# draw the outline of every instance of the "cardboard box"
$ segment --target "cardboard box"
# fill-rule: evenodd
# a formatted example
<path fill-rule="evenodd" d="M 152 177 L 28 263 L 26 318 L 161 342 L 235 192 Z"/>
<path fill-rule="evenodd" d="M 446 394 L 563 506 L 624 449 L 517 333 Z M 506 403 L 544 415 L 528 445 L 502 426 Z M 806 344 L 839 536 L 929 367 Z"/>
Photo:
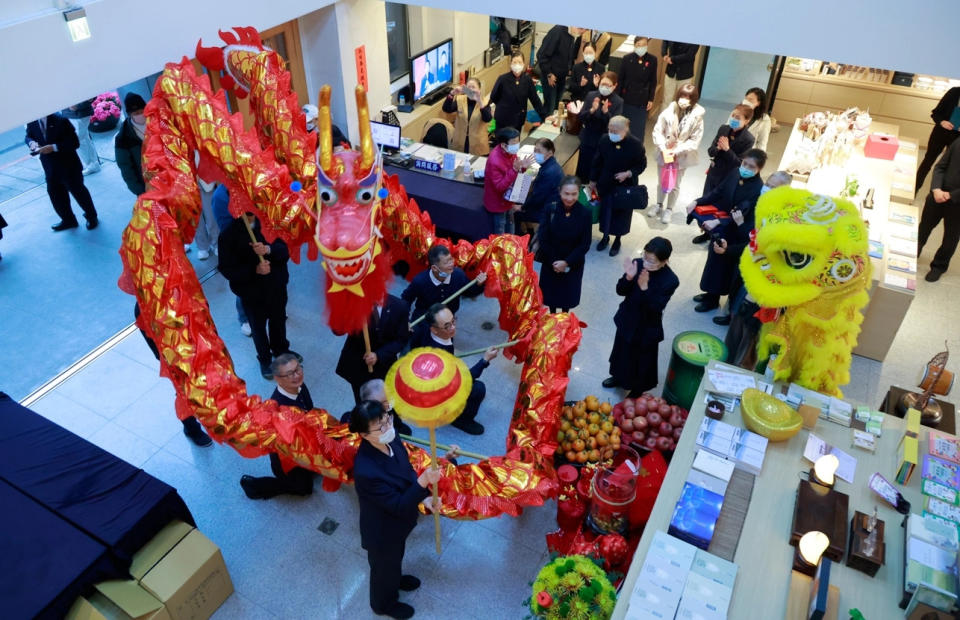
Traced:
<path fill-rule="evenodd" d="M 179 520 L 174 520 L 169 523 L 138 551 L 133 555 L 130 572 L 134 579 L 139 582 L 159 561 L 195 528 Z"/>
<path fill-rule="evenodd" d="M 96 609 L 89 601 L 82 597 L 78 597 L 65 616 L 63 620 L 108 620 L 105 616 Z"/>
<path fill-rule="evenodd" d="M 163 603 L 146 591 L 135 580 L 112 580 L 96 584 L 94 593 L 87 598 L 79 597 L 65 616 L 66 620 L 170 620 L 170 616 Z"/>
<path fill-rule="evenodd" d="M 219 548 L 198 530 L 193 530 L 165 555 L 140 581 L 141 585 L 164 604 L 172 620 L 200 620 L 209 618 L 233 591 L 232 583 Z"/>

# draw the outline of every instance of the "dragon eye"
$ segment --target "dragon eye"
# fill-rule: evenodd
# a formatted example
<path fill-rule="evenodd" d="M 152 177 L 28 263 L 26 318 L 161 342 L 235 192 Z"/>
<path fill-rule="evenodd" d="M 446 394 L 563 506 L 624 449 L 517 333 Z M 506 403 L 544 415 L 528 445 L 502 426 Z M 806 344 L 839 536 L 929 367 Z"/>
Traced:
<path fill-rule="evenodd" d="M 356 199 L 359 204 L 366 204 L 370 203 L 373 199 L 374 193 L 373 189 L 367 188 L 362 188 L 357 191 Z"/>
<path fill-rule="evenodd" d="M 336 192 L 331 188 L 321 188 L 319 194 L 320 199 L 325 206 L 330 206 L 334 204 L 338 201 L 338 196 Z"/>
<path fill-rule="evenodd" d="M 789 266 L 797 270 L 804 268 L 812 261 L 812 256 L 808 254 L 803 253 L 783 251 L 782 253 L 785 261 Z"/>

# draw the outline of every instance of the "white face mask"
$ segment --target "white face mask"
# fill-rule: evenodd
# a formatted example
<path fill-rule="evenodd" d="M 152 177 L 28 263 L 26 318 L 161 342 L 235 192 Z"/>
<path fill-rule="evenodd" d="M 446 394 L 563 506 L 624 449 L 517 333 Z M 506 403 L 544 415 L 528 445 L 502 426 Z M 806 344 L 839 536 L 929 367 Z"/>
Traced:
<path fill-rule="evenodd" d="M 511 64 L 511 70 L 514 74 L 518 76 L 523 72 L 524 66 L 523 64 L 513 63 L 515 64 Z"/>
<path fill-rule="evenodd" d="M 643 268 L 649 272 L 655 271 L 659 269 L 659 265 L 644 259 L 643 262 Z"/>
<path fill-rule="evenodd" d="M 649 46 L 635 46 L 635 51 L 637 55 L 642 57 L 643 56 L 647 53 L 648 47 Z"/>
<path fill-rule="evenodd" d="M 741 103 L 744 105 L 748 106 L 752 109 L 753 109 L 757 107 L 747 99 L 743 99 Z"/>
<path fill-rule="evenodd" d="M 395 429 L 391 425 L 391 428 L 381 434 L 379 439 L 377 440 L 380 444 L 384 445 L 388 444 L 392 442 L 396 435 Z"/>
<path fill-rule="evenodd" d="M 592 64 L 595 60 L 595 55 L 593 54 L 585 54 L 583 57 L 585 63 L 588 65 Z"/>
<path fill-rule="evenodd" d="M 602 96 L 606 97 L 612 94 L 613 90 L 613 88 L 608 86 L 600 86 L 598 90 L 599 90 L 599 92 Z"/>
<path fill-rule="evenodd" d="M 678 105 L 681 109 L 685 109 L 691 106 L 691 102 L 689 98 L 682 97 L 677 100 Z"/>

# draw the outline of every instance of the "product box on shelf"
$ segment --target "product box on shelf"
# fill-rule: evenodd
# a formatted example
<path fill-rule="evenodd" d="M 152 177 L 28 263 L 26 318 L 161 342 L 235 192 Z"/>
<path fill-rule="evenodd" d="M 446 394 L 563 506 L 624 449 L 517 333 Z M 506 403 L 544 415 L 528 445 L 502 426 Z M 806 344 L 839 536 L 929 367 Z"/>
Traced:
<path fill-rule="evenodd" d="M 918 442 L 916 438 L 905 434 L 902 438 L 898 447 L 897 458 L 897 468 L 895 478 L 898 483 L 904 485 L 908 483 L 916 466 L 918 459 Z"/>
<path fill-rule="evenodd" d="M 927 479 L 933 480 L 939 483 L 955 489 L 960 489 L 960 466 L 954 463 L 940 459 L 930 455 L 925 455 L 922 462 L 921 477 Z"/>
<path fill-rule="evenodd" d="M 708 548 L 713 536 L 715 526 L 721 510 L 723 501 L 723 496 L 686 482 L 675 507 L 668 531 L 669 534 L 705 550 Z"/>
<path fill-rule="evenodd" d="M 738 569 L 737 564 L 723 559 L 703 550 L 697 549 L 695 557 L 691 569 L 691 573 L 696 573 L 710 580 L 731 590 L 733 589 Z"/>
<path fill-rule="evenodd" d="M 687 577 L 681 598 L 682 601 L 691 598 L 695 598 L 715 604 L 717 608 L 725 614 L 727 611 L 732 595 L 732 589 L 724 585 L 722 585 L 698 573 L 691 571 Z"/>
<path fill-rule="evenodd" d="M 689 570 L 684 570 L 672 564 L 663 557 L 649 554 L 642 566 L 640 575 L 637 579 L 642 579 L 651 589 L 665 595 L 675 595 L 678 599 L 682 594 Z"/>
<path fill-rule="evenodd" d="M 735 463 L 705 450 L 699 450 L 694 459 L 692 467 L 698 470 L 711 475 L 729 483 L 731 477 L 735 468 Z"/>
<path fill-rule="evenodd" d="M 692 468 L 688 472 L 686 482 L 695 485 L 713 492 L 721 496 L 725 495 L 728 483 L 716 477 Z"/>
<path fill-rule="evenodd" d="M 673 565 L 685 571 L 689 571 L 693 564 L 698 551 L 694 546 L 658 530 L 655 532 L 648 555 L 655 554 L 666 559 Z"/>
<path fill-rule="evenodd" d="M 629 606 L 628 618 L 640 620 L 654 619 L 672 620 L 675 616 L 680 600 L 680 596 L 656 590 L 650 586 L 638 580 L 631 595 Z"/>
<path fill-rule="evenodd" d="M 685 597 L 681 599 L 675 618 L 678 620 L 726 620 L 727 616 L 726 612 L 717 601 L 708 601 L 698 597 Z"/>
<path fill-rule="evenodd" d="M 958 464 L 960 464 L 960 441 L 957 437 L 930 429 L 927 434 L 927 450 L 929 454 L 938 458 Z"/>
<path fill-rule="evenodd" d="M 921 493 L 926 496 L 934 497 L 950 505 L 957 506 L 960 502 L 960 493 L 955 489 L 942 484 L 933 480 L 925 478 L 921 480 Z"/>

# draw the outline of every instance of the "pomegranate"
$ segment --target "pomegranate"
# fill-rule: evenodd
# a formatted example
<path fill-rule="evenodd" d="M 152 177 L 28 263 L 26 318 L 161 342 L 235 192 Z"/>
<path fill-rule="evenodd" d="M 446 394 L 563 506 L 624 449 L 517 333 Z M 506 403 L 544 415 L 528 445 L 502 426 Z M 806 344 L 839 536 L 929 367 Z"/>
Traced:
<path fill-rule="evenodd" d="M 637 417 L 633 419 L 633 425 L 635 430 L 646 430 L 649 424 L 648 420 L 643 417 Z"/>
<path fill-rule="evenodd" d="M 656 427 L 663 421 L 662 417 L 657 411 L 653 410 L 647 414 L 646 418 L 650 425 Z"/>
<path fill-rule="evenodd" d="M 673 431 L 673 426 L 668 422 L 665 421 L 660 423 L 659 428 L 659 433 L 663 436 L 671 436 Z"/>

